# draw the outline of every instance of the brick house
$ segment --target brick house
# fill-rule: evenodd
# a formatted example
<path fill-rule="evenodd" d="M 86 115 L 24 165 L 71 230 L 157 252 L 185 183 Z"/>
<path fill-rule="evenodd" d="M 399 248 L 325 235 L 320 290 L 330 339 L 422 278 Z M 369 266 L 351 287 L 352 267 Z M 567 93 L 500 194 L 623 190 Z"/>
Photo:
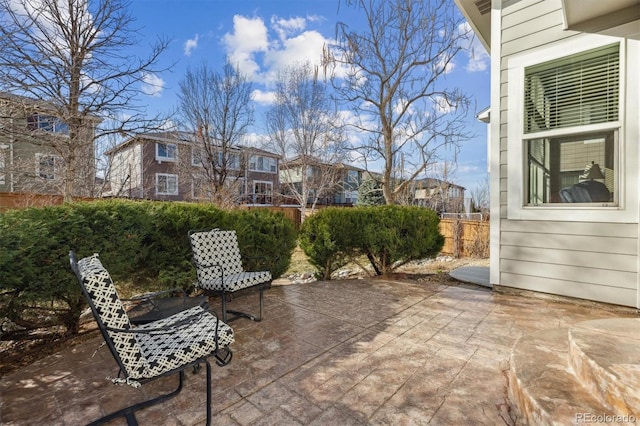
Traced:
<path fill-rule="evenodd" d="M 183 132 L 157 132 L 141 134 L 126 140 L 105 153 L 109 157 L 110 169 L 108 176 L 110 187 L 108 196 L 171 201 L 204 201 L 210 198 L 210 192 L 207 188 L 207 177 L 199 155 L 203 148 L 198 149 L 198 141 L 194 134 Z M 278 167 L 279 159 L 278 155 L 260 149 L 245 147 L 238 147 L 219 152 L 218 160 L 225 163 L 225 185 L 234 195 L 237 203 L 250 204 L 274 204 L 273 194 L 279 191 Z"/>

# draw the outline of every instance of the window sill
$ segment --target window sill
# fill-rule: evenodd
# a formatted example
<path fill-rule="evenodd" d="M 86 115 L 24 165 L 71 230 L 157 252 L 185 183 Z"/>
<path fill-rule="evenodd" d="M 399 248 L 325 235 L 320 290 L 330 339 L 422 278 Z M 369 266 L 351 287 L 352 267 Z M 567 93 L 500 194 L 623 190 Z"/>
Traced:
<path fill-rule="evenodd" d="M 619 206 L 609 205 L 597 205 L 578 203 L 570 206 L 561 204 L 553 204 L 541 206 L 525 206 L 520 208 L 508 207 L 507 214 L 507 219 L 512 220 L 553 221 L 578 222 L 599 222 L 622 223 L 638 223 L 638 217 L 637 210 L 633 209 L 626 209 Z"/>

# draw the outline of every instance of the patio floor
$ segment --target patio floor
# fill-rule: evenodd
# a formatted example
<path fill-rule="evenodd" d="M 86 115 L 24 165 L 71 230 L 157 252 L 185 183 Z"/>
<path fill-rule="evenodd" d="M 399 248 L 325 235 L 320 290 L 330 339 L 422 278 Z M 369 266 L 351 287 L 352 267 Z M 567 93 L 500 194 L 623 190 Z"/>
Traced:
<path fill-rule="evenodd" d="M 538 330 L 567 326 L 589 319 L 638 316 L 635 310 L 530 293 L 498 293 L 484 287 L 467 284 L 451 286 L 405 280 L 365 279 L 275 286 L 265 294 L 265 319 L 259 323 L 241 319 L 232 323 L 236 338 L 233 361 L 224 369 L 213 365 L 213 425 L 299 425 L 426 424 L 441 425 L 464 424 L 518 424 L 506 400 L 506 372 L 511 349 L 519 336 Z M 169 390 L 176 382 L 176 378 L 165 378 L 137 389 L 113 385 L 104 378 L 116 376 L 115 363 L 106 347 L 97 350 L 102 340 L 97 334 L 85 342 L 57 353 L 2 378 L 0 385 L 0 423 L 4 425 L 25 424 L 81 425 L 160 390 Z M 169 401 L 137 413 L 140 424 L 186 425 L 203 424 L 205 419 L 205 373 L 188 374 L 183 392 Z M 258 296 L 248 296 L 231 302 L 234 307 L 255 309 Z"/>

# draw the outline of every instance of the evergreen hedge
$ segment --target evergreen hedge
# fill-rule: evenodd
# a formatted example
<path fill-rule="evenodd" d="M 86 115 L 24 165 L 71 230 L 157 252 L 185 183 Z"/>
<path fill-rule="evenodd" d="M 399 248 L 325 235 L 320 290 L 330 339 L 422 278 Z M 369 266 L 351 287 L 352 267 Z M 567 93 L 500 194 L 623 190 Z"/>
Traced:
<path fill-rule="evenodd" d="M 150 282 L 160 284 L 160 288 L 184 287 L 189 288 L 195 280 L 195 270 L 191 262 L 191 252 L 188 239 L 188 230 L 216 228 L 236 230 L 242 255 L 247 260 L 246 269 L 269 269 L 275 278 L 284 273 L 288 268 L 297 237 L 293 223 L 281 214 L 265 210 L 245 210 L 223 211 L 211 205 L 169 202 L 138 202 L 122 200 L 106 200 L 10 211 L 0 214 L 0 323 L 5 318 L 28 330 L 45 326 L 63 325 L 68 333 L 78 332 L 79 318 L 86 305 L 78 284 L 69 266 L 68 252 L 73 249 L 79 258 L 98 252 L 116 283 L 121 280 L 131 283 L 142 292 Z M 261 259 L 250 260 L 259 254 Z"/>
<path fill-rule="evenodd" d="M 377 275 L 383 275 L 410 261 L 437 255 L 443 247 L 444 239 L 439 229 L 439 217 L 433 210 L 411 206 L 384 205 L 386 206 L 355 207 L 351 209 L 339 208 L 329 208 L 321 210 L 305 220 L 301 228 L 300 245 L 311 262 L 318 270 L 318 278 L 329 280 L 333 272 L 352 260 L 365 255 Z"/>

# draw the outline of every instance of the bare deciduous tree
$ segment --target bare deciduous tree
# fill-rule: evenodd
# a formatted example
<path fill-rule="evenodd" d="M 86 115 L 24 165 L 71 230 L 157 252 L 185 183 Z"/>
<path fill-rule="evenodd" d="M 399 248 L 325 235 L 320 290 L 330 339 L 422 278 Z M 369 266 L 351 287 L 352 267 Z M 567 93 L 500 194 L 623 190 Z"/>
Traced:
<path fill-rule="evenodd" d="M 232 205 L 237 203 L 241 188 L 241 181 L 247 162 L 243 146 L 249 127 L 255 122 L 251 105 L 252 86 L 244 75 L 227 60 L 221 73 L 215 72 L 204 63 L 195 69 L 189 69 L 184 79 L 180 84 L 178 111 L 182 128 L 195 134 L 192 157 L 181 169 L 191 178 L 197 196 L 222 205 Z"/>
<path fill-rule="evenodd" d="M 476 210 L 486 216 L 489 214 L 490 208 L 490 186 L 489 177 L 485 176 L 478 184 L 472 192 L 472 197 L 474 206 Z"/>
<path fill-rule="evenodd" d="M 330 195 L 339 187 L 342 169 L 338 167 L 346 158 L 345 140 L 339 117 L 331 102 L 326 83 L 319 78 L 318 70 L 308 63 L 288 67 L 279 73 L 275 88 L 276 98 L 275 105 L 266 113 L 266 122 L 269 144 L 283 159 L 280 172 L 280 182 L 301 206 L 303 221 L 305 216 L 307 203 L 314 210 L 319 200 Z"/>
<path fill-rule="evenodd" d="M 106 135 L 117 133 L 133 133 L 158 127 L 163 120 L 159 115 L 150 120 L 139 97 L 149 88 L 148 84 L 162 69 L 157 66 L 159 57 L 168 45 L 168 40 L 160 39 L 151 46 L 150 54 L 144 58 L 133 57 L 129 49 L 138 45 L 140 41 L 139 33 L 129 12 L 127 0 L 0 0 L 0 90 L 42 102 L 44 111 L 68 127 L 67 137 L 47 138 L 46 143 L 63 161 L 61 192 L 67 200 L 79 195 L 92 195 L 95 176 L 94 142 Z M 21 131 L 20 137 L 32 143 L 43 143 L 41 133 Z M 115 127 L 99 126 L 100 122 L 117 123 Z"/>
<path fill-rule="evenodd" d="M 453 65 L 453 59 L 461 49 L 461 42 L 470 35 L 461 29 L 462 18 L 457 15 L 454 3 L 448 0 L 344 0 L 346 6 L 353 7 L 364 17 L 364 29 L 352 29 L 345 23 L 338 23 L 336 43 L 325 47 L 323 61 L 326 71 L 331 74 L 337 96 L 345 104 L 349 106 L 355 118 L 352 126 L 368 138 L 357 149 L 367 163 L 380 160 L 384 163 L 381 184 L 387 204 L 395 204 L 411 183 L 423 172 L 428 164 L 434 162 L 442 148 L 449 148 L 457 152 L 458 145 L 470 136 L 466 130 L 464 121 L 470 102 L 469 97 L 457 89 L 447 89 L 444 78 Z M 399 158 L 405 158 L 407 175 L 400 183 L 392 176 Z"/>

